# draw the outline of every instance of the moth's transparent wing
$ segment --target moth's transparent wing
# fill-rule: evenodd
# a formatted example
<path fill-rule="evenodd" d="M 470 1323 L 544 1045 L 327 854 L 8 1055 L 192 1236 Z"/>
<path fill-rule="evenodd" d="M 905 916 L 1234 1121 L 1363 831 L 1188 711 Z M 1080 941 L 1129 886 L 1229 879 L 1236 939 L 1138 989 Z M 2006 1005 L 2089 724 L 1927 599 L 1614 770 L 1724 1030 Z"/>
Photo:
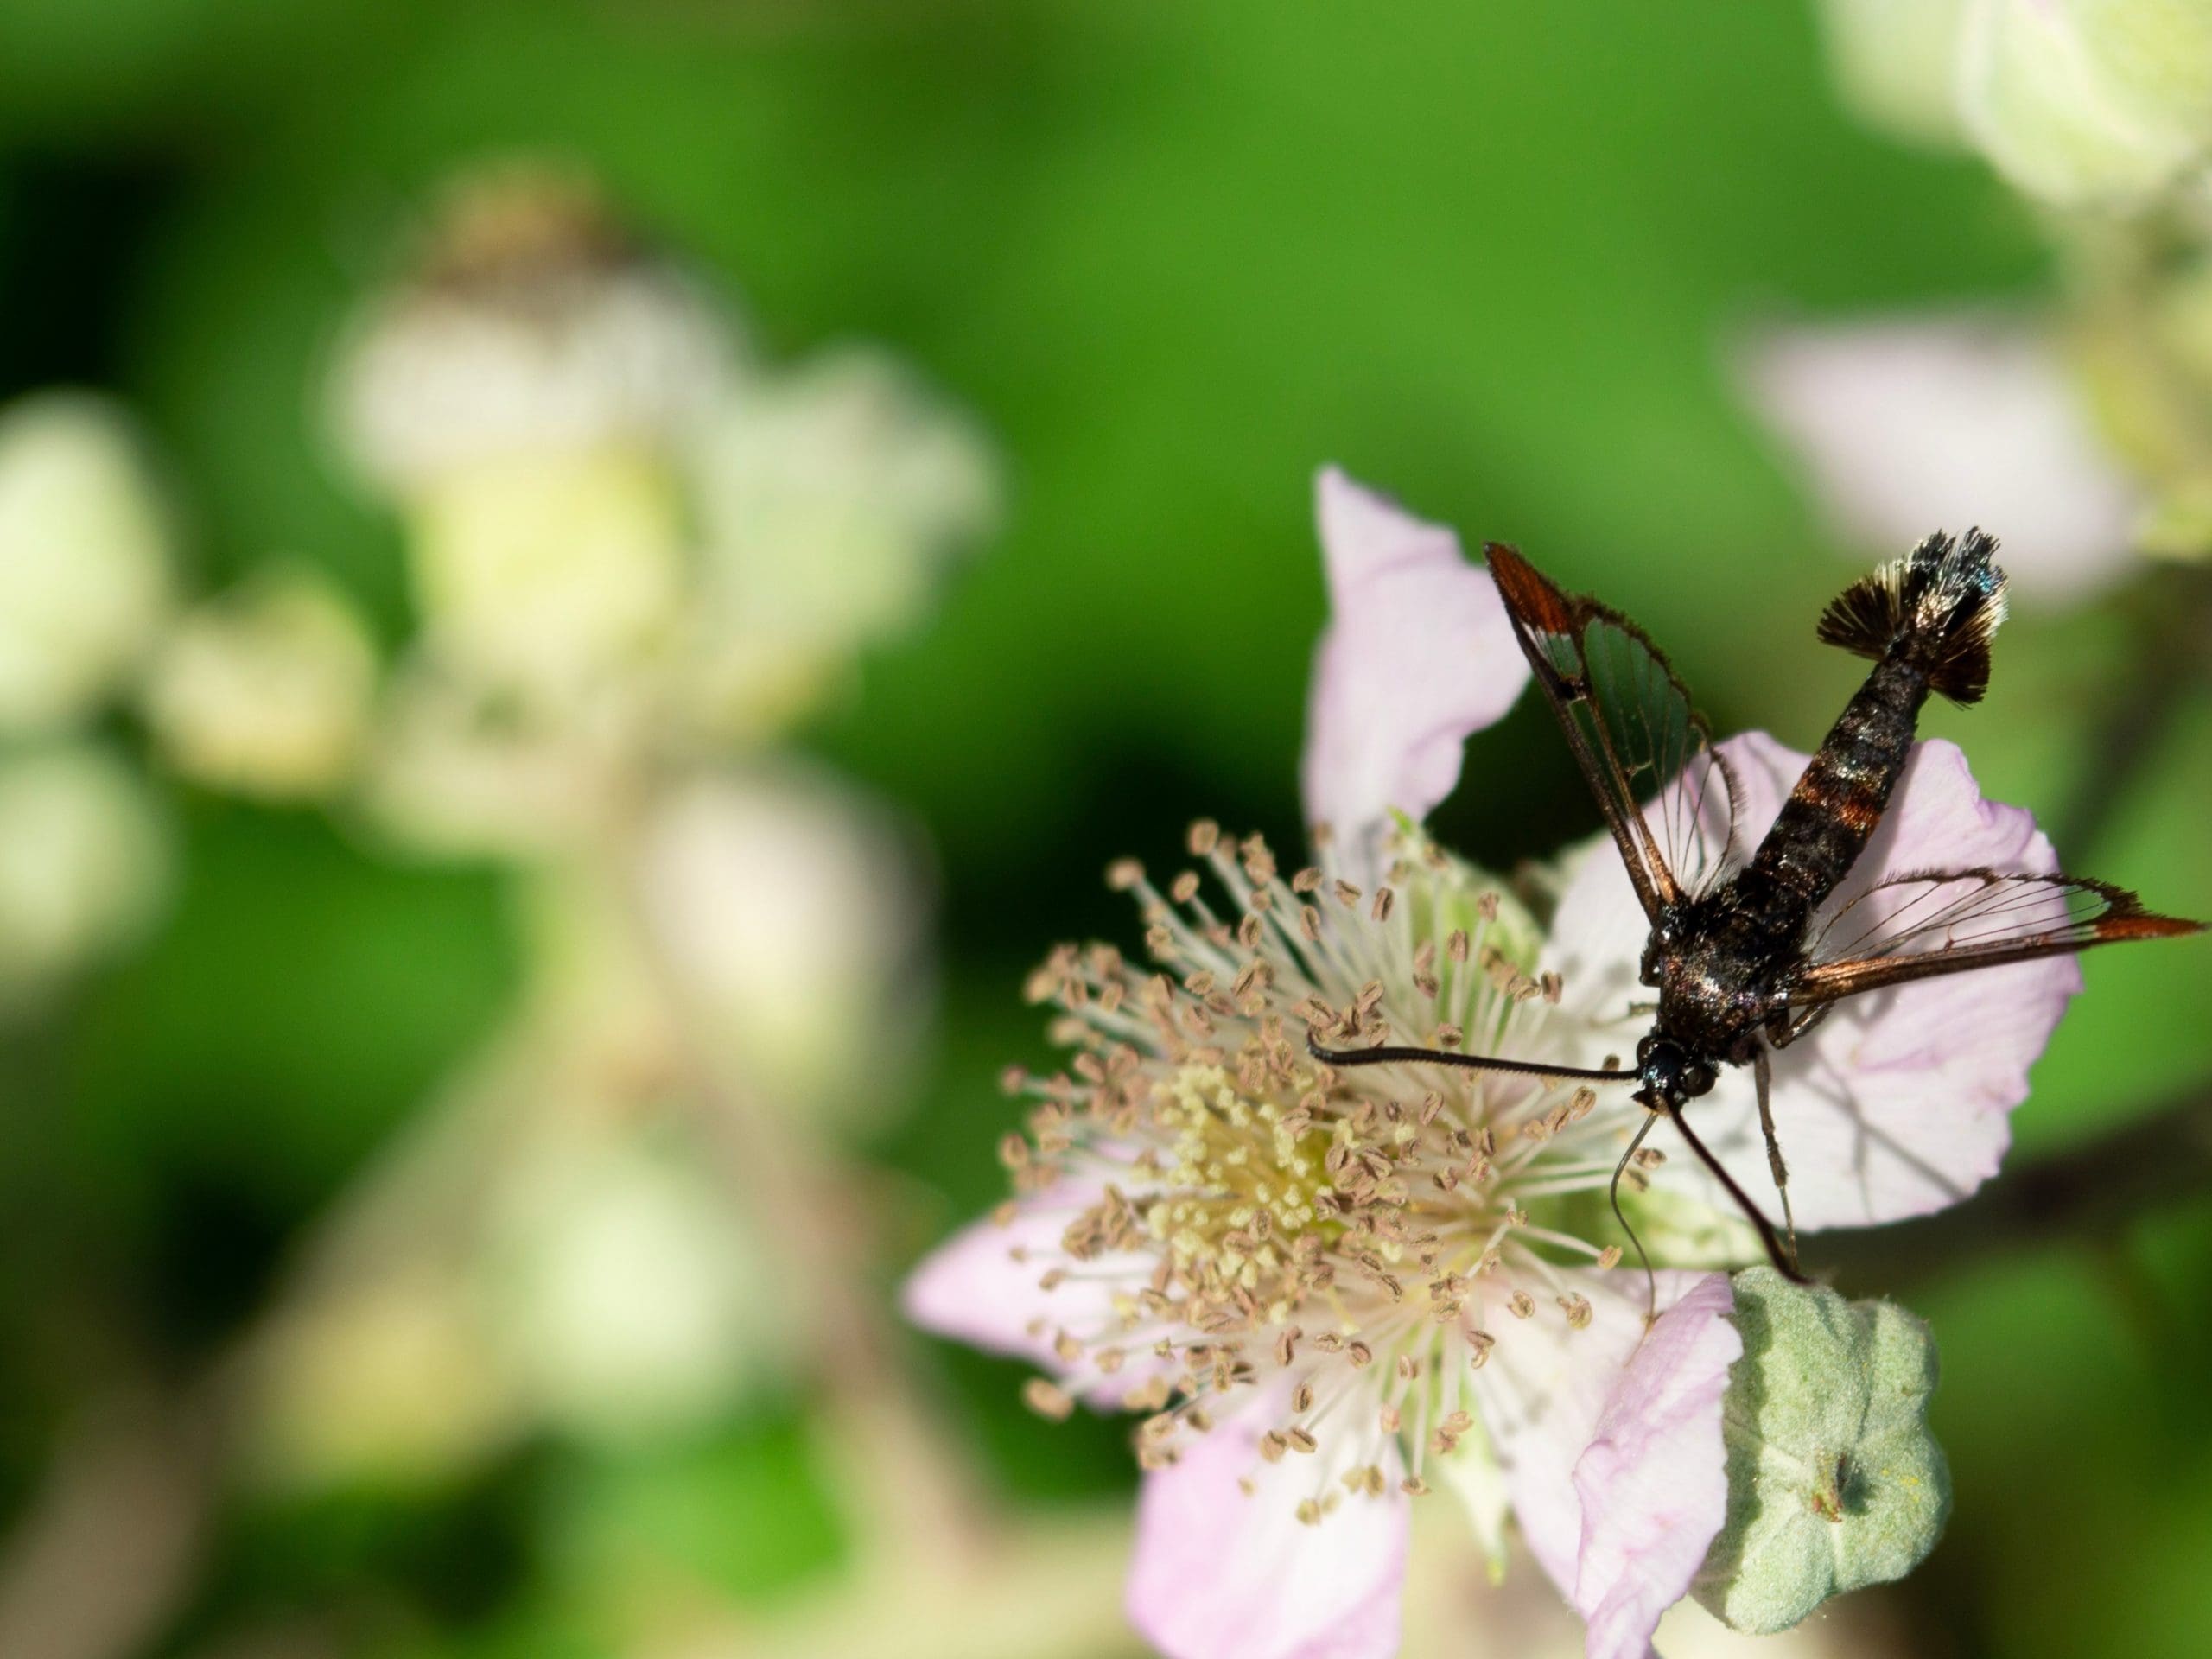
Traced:
<path fill-rule="evenodd" d="M 1703 893 L 1735 861 L 1732 848 L 1739 788 L 1726 760 L 1712 744 L 1710 734 L 1662 652 L 1632 622 L 1592 601 L 1584 601 L 1590 613 L 1582 636 L 1591 690 L 1586 717 L 1618 760 L 1664 866 L 1686 896 Z"/>
<path fill-rule="evenodd" d="M 1733 776 L 1663 654 L 1630 620 L 1589 598 L 1565 594 L 1510 548 L 1491 543 L 1485 554 L 1523 649 L 1586 778 L 1647 915 L 1655 924 L 1664 911 L 1707 889 L 1731 864 L 1737 790 Z"/>
<path fill-rule="evenodd" d="M 2085 950 L 2101 944 L 2196 933 L 2202 925 L 2146 912 L 2133 893 L 2083 878 L 1974 869 L 1902 875 L 1878 884 L 1834 912 L 1808 944 L 1804 960 L 1786 985 L 1791 1007 L 1804 1009 L 1911 981 Z"/>

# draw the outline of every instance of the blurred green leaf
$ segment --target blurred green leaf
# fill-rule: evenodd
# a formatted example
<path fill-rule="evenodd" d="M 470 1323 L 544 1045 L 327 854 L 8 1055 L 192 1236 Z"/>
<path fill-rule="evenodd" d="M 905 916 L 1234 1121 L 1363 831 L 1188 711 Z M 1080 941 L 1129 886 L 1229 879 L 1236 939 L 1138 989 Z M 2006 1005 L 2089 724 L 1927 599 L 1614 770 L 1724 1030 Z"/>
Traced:
<path fill-rule="evenodd" d="M 804 1419 L 795 1413 L 731 1428 L 703 1440 L 672 1446 L 648 1453 L 573 1465 L 554 1483 L 543 1518 L 548 1562 L 555 1576 L 615 1630 L 650 1622 L 656 1606 L 681 1605 L 707 1592 L 743 1602 L 771 1597 L 832 1568 L 843 1554 L 844 1531 Z"/>

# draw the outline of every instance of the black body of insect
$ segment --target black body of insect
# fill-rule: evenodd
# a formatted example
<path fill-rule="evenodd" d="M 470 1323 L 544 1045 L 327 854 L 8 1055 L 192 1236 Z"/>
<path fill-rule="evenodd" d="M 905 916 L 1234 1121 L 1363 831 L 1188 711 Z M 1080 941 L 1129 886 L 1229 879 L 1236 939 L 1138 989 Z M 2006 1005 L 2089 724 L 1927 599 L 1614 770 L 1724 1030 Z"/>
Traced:
<path fill-rule="evenodd" d="M 1649 1115 L 1630 1149 L 1663 1116 L 1757 1226 L 1776 1265 L 1797 1277 L 1784 1166 L 1770 1107 L 1770 1054 L 1803 1036 L 1840 1000 L 1916 980 L 2084 950 L 2094 944 L 2197 932 L 2200 924 L 2146 912 L 2133 893 L 2087 879 L 1978 868 L 1893 876 L 1827 914 L 1823 911 L 1875 834 L 1911 753 L 1918 714 L 1931 692 L 1970 705 L 1986 690 L 1992 637 L 2005 613 L 2005 582 L 1992 538 L 1975 530 L 1958 539 L 1938 533 L 1845 591 L 1821 617 L 1818 637 L 1876 664 L 1808 764 L 1766 836 L 1747 852 L 1734 833 L 1738 785 L 1661 652 L 1631 621 L 1589 598 L 1565 594 L 1510 547 L 1491 544 L 1486 556 L 1517 638 L 1592 788 L 1650 927 L 1641 978 L 1658 993 L 1652 1028 L 1638 1043 L 1634 1072 L 1563 1069 L 1447 1051 L 1391 1046 L 1315 1052 L 1338 1065 L 1420 1061 L 1542 1076 L 1630 1083 Z M 1754 1067 L 1761 1125 L 1789 1235 L 1786 1242 L 1684 1120 L 1683 1104 L 1711 1090 L 1721 1066 Z"/>

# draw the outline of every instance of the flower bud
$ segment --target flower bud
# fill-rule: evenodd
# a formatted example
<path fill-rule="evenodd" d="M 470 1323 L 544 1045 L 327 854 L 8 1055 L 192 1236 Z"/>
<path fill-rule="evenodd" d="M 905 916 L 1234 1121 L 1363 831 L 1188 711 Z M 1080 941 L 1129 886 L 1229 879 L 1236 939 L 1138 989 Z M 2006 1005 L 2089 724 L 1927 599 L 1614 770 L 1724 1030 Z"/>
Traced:
<path fill-rule="evenodd" d="M 156 914 L 168 886 L 168 856 L 158 817 L 139 777 L 106 751 L 85 743 L 14 753 L 0 763 L 0 1009 L 29 1001 L 65 976 L 137 941 Z"/>
<path fill-rule="evenodd" d="M 398 505 L 408 524 L 413 579 L 432 639 L 479 676 L 534 694 L 570 693 L 652 649 L 679 607 L 686 506 L 672 467 L 685 435 L 728 391 L 739 348 L 734 325 L 677 273 L 634 248 L 588 188 L 545 168 L 509 168 L 463 180 L 444 207 L 410 277 L 372 303 L 341 351 L 334 383 L 337 435 L 353 468 Z"/>
<path fill-rule="evenodd" d="M 683 577 L 682 504 L 674 482 L 659 461 L 641 452 L 603 449 L 490 457 L 444 476 L 416 499 L 409 515 L 415 582 L 431 642 L 486 683 L 515 687 L 557 702 L 650 655 L 677 613 Z"/>
<path fill-rule="evenodd" d="M 423 652 L 397 664 L 365 761 L 361 798 L 378 826 L 417 850 L 440 856 L 482 856 L 540 861 L 573 853 L 605 830 L 609 813 L 620 804 L 634 745 L 635 712 L 619 696 L 591 699 L 555 718 L 544 708 L 507 696 Z"/>
<path fill-rule="evenodd" d="M 1910 142 L 1951 144 L 1962 138 L 1955 99 L 1958 46 L 1967 0 L 1824 0 L 1821 14 L 1828 63 L 1841 100 L 1866 123 Z"/>
<path fill-rule="evenodd" d="M 2075 319 L 2071 360 L 2107 442 L 2146 483 L 2146 503 L 2133 529 L 2132 543 L 2145 555 L 2187 562 L 2212 557 L 2212 429 L 2205 420 L 2205 392 L 2212 385 L 2212 266 L 2196 258 L 2159 262 L 2158 270 L 2138 272 L 2143 303 L 2099 307 Z"/>
<path fill-rule="evenodd" d="M 929 977 L 918 861 L 880 808 L 826 779 L 791 771 L 705 779 L 684 786 L 658 805 L 643 830 L 638 878 L 645 926 L 678 981 L 714 1058 L 779 1103 L 879 1117 L 898 1102 L 899 1057 L 926 1009 Z"/>
<path fill-rule="evenodd" d="M 266 573 L 237 593 L 193 612 L 175 628 L 156 658 L 146 691 L 147 713 L 166 760 L 181 773 L 213 786 L 270 799 L 309 798 L 328 793 L 347 775 L 358 754 L 375 688 L 377 658 L 365 624 L 343 594 L 321 578 L 302 569 Z"/>
<path fill-rule="evenodd" d="M 486 1333 L 474 1287 L 442 1262 L 409 1260 L 316 1281 L 307 1294 L 268 1319 L 245 1353 L 240 1378 L 248 1421 L 242 1458 L 257 1478 L 283 1489 L 311 1489 L 328 1484 L 414 1489 L 448 1481 L 527 1427 L 521 1390 Z"/>
<path fill-rule="evenodd" d="M 2033 196 L 2061 207 L 2133 207 L 2201 175 L 2212 145 L 2212 13 L 2197 0 L 1978 0 L 1962 37 L 1958 86 L 1962 120 L 1976 143 L 2012 183 Z"/>
<path fill-rule="evenodd" d="M 1947 1465 L 1923 1420 L 1936 1377 L 1936 1350 L 1924 1325 L 1890 1302 L 1850 1303 L 1828 1288 L 1794 1286 L 1770 1268 L 1734 1275 L 1734 1315 L 1745 1350 L 1731 1373 L 1723 1419 L 1729 1482 L 1728 1515 L 1693 1589 L 1699 1601 L 1737 1630 L 1764 1635 L 1795 1625 L 1831 1595 L 1904 1576 L 1933 1548 L 1948 1514 L 1950 1491 Z"/>
<path fill-rule="evenodd" d="M 340 350 L 332 385 L 334 431 L 348 462 L 382 492 L 405 500 L 480 462 L 518 454 L 660 448 L 722 393 L 739 346 L 732 324 L 676 272 L 639 251 L 588 182 L 548 167 L 515 162 L 462 176 L 439 205 L 410 271 L 365 308 Z"/>
<path fill-rule="evenodd" d="M 667 1142 L 650 1132 L 600 1127 L 557 1131 L 511 1158 L 493 1197 L 481 1287 L 499 1347 L 529 1406 L 547 1421 L 587 1440 L 620 1445 L 694 1427 L 718 1415 L 786 1361 L 799 1338 L 798 1321 L 729 1196 L 706 1171 L 698 1148 Z"/>
<path fill-rule="evenodd" d="M 168 600 L 172 547 L 168 519 L 130 427 L 118 411 L 89 394 L 45 393 L 23 400 L 0 415 L 0 731 L 49 728 L 86 717 L 133 668 L 156 632 Z"/>
<path fill-rule="evenodd" d="M 964 416 L 937 401 L 891 360 L 849 350 L 758 387 L 726 404 L 703 431 L 690 457 L 702 537 L 704 601 L 695 654 L 696 690 L 711 723 L 748 729 L 772 721 L 791 694 L 815 684 L 804 665 L 839 664 L 854 651 L 914 625 L 931 604 L 943 569 L 994 524 L 999 507 L 996 467 L 982 439 Z"/>

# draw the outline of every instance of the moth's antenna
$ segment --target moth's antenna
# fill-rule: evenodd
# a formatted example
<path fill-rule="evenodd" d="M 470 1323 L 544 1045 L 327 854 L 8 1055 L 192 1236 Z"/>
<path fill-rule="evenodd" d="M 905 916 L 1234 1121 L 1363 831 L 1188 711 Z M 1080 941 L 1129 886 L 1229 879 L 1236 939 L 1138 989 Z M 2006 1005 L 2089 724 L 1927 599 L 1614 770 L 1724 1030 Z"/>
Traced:
<path fill-rule="evenodd" d="M 1398 1063 L 1432 1063 L 1463 1068 L 1543 1077 L 1611 1083 L 1634 1081 L 1637 1074 L 1616 1069 L 1605 1070 L 1566 1066 L 1414 1046 L 1382 1046 L 1355 1050 L 1325 1049 L 1309 1033 L 1308 1048 L 1312 1057 L 1332 1066 L 1349 1067 Z"/>
<path fill-rule="evenodd" d="M 1645 1248 L 1622 1209 L 1618 1195 L 1624 1173 L 1657 1119 L 1656 1115 L 1648 1113 L 1632 1137 L 1616 1167 L 1609 1188 L 1609 1201 L 1613 1215 L 1636 1249 L 1647 1278 L 1647 1324 L 1656 1313 L 1656 1274 Z"/>
<path fill-rule="evenodd" d="M 1678 1103 L 1668 1103 L 1663 1109 L 1695 1155 L 1719 1180 L 1759 1233 L 1772 1263 L 1790 1282 L 1804 1285 L 1813 1282 L 1799 1270 L 1793 1253 L 1786 1251 L 1774 1226 L 1689 1127 Z"/>

